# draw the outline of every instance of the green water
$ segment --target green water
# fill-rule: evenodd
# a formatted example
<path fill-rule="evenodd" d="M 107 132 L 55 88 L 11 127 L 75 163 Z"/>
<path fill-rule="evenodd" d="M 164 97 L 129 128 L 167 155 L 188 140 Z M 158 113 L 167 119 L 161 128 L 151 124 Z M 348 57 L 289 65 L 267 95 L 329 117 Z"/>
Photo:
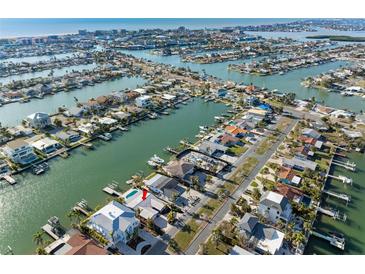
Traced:
<path fill-rule="evenodd" d="M 245 74 L 227 70 L 227 66 L 230 64 L 242 63 L 243 61 L 250 62 L 251 59 L 233 61 L 211 64 L 203 64 L 185 63 L 181 62 L 179 56 L 175 55 L 171 56 L 164 56 L 152 55 L 146 50 L 142 51 L 122 51 L 140 58 L 144 58 L 153 61 L 173 65 L 173 66 L 189 68 L 194 71 L 202 72 L 204 69 L 207 74 L 212 75 L 224 80 L 232 80 L 238 83 L 244 82 L 246 84 L 252 83 L 255 85 L 268 88 L 270 90 L 277 89 L 281 92 L 294 92 L 298 99 L 306 99 L 314 97 L 320 102 L 324 102 L 325 105 L 337 108 L 346 109 L 356 112 L 365 111 L 365 99 L 357 96 L 349 97 L 340 96 L 340 94 L 316 89 L 303 87 L 300 83 L 305 77 L 318 75 L 318 74 L 326 72 L 329 70 L 334 70 L 348 63 L 342 61 L 334 62 L 312 67 L 294 70 L 284 75 L 260 76 Z"/>
<path fill-rule="evenodd" d="M 323 232 L 336 231 L 344 234 L 346 239 L 345 251 L 343 251 L 332 246 L 326 241 L 311 237 L 305 252 L 307 254 L 365 254 L 365 220 L 364 216 L 365 202 L 365 155 L 358 153 L 349 153 L 349 161 L 357 163 L 357 172 L 355 173 L 344 169 L 340 167 L 335 167 L 333 170 L 333 174 L 337 175 L 343 175 L 353 179 L 353 186 L 345 186 L 339 181 L 331 179 L 328 183 L 327 188 L 335 192 L 344 193 L 351 196 L 351 201 L 346 207 L 346 203 L 335 198 L 331 198 L 325 195 L 324 206 L 335 208 L 347 215 L 347 219 L 345 223 L 320 214 L 317 220 L 316 226 L 318 230 Z"/>
<path fill-rule="evenodd" d="M 35 247 L 32 241 L 32 235 L 43 225 L 47 222 L 48 218 L 55 215 L 60 217 L 62 223 L 67 225 L 68 219 L 65 215 L 75 203 L 85 198 L 92 207 L 104 202 L 107 197 L 101 189 L 114 180 L 122 183 L 122 188 L 127 189 L 127 185 L 123 183 L 139 170 L 143 170 L 147 174 L 150 169 L 145 162 L 155 153 L 166 159 L 170 156 L 163 153 L 163 148 L 167 146 L 175 146 L 183 138 L 193 138 L 199 131 L 199 125 L 214 124 L 214 116 L 219 115 L 227 109 L 225 105 L 212 103 L 206 103 L 199 99 L 195 101 L 179 108 L 172 114 L 156 120 L 144 121 L 135 126 L 131 127 L 130 131 L 118 136 L 116 132 L 112 141 L 96 143 L 96 149 L 92 151 L 87 151 L 82 148 L 73 151 L 68 159 L 61 158 L 50 161 L 50 170 L 42 176 L 35 176 L 31 174 L 24 174 L 17 177 L 19 184 L 13 188 L 7 185 L 0 190 L 0 252 L 5 252 L 7 244 L 11 246 L 16 254 L 28 254 L 34 252 Z"/>

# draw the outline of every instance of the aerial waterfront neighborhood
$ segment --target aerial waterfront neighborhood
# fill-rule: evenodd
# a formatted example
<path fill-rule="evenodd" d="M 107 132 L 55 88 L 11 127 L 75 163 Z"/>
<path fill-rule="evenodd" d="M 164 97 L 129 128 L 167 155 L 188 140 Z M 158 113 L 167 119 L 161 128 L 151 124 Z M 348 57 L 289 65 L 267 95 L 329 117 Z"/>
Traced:
<path fill-rule="evenodd" d="M 315 254 L 361 254 L 365 253 L 364 220 L 359 217 L 365 208 L 364 184 L 365 116 L 365 45 L 353 32 L 365 30 L 365 20 L 295 19 L 287 23 L 247 24 L 232 26 L 192 28 L 178 25 L 166 27 L 83 29 L 70 33 L 0 38 L 0 205 L 4 205 L 0 214 L 0 254 L 77 255 L 292 255 Z M 325 29 L 331 37 L 319 37 Z M 331 33 L 348 32 L 346 36 Z"/>

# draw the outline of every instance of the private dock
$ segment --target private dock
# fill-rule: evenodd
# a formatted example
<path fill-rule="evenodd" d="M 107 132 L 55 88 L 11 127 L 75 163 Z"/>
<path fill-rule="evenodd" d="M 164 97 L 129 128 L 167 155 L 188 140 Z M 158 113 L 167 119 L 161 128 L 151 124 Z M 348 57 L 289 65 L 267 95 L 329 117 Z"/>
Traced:
<path fill-rule="evenodd" d="M 76 203 L 74 207 L 73 206 L 72 210 L 77 211 L 81 213 L 86 216 L 88 216 L 90 212 L 89 213 L 89 208 L 87 204 L 86 200 L 82 199 L 80 202 Z"/>
<path fill-rule="evenodd" d="M 311 233 L 312 235 L 325 240 L 329 242 L 332 245 L 342 250 L 346 249 L 345 248 L 345 240 L 346 239 L 337 237 L 334 235 L 322 234 L 322 233 L 315 231 L 311 231 Z"/>
<path fill-rule="evenodd" d="M 177 153 L 179 152 L 174 149 L 170 147 L 166 147 L 165 150 L 165 151 L 169 152 L 173 154 L 179 154 Z"/>
<path fill-rule="evenodd" d="M 327 209 L 319 207 L 317 207 L 318 211 L 321 212 L 321 213 L 333 218 L 333 219 L 338 220 L 345 222 L 347 219 L 347 215 L 343 213 L 341 213 L 337 210 L 331 209 L 332 208 Z"/>
<path fill-rule="evenodd" d="M 46 225 L 42 226 L 42 230 L 55 240 L 58 240 L 60 237 L 53 232 L 53 227 L 49 224 L 47 223 Z"/>
<path fill-rule="evenodd" d="M 332 163 L 335 165 L 340 166 L 344 168 L 352 171 L 356 171 L 356 164 L 352 162 L 346 161 L 348 162 L 342 162 L 337 160 L 333 160 Z"/>
<path fill-rule="evenodd" d="M 326 190 L 324 188 L 323 193 L 325 193 L 330 196 L 340 199 L 345 201 L 347 205 L 351 200 L 351 197 L 348 195 L 341 193 L 337 193 L 332 191 Z"/>
<path fill-rule="evenodd" d="M 351 178 L 348 178 L 342 175 L 336 176 L 328 174 L 327 177 L 341 181 L 343 184 L 347 184 L 352 185 L 353 181 Z"/>
<path fill-rule="evenodd" d="M 6 181 L 11 185 L 15 185 L 17 182 L 14 178 L 9 175 L 5 175 L 1 177 L 0 178 L 5 180 Z"/>
<path fill-rule="evenodd" d="M 115 183 L 111 183 L 113 184 L 110 184 L 106 187 L 103 188 L 103 191 L 108 194 L 112 196 L 114 196 L 121 197 L 122 195 L 121 193 L 115 190 L 117 186 Z"/>

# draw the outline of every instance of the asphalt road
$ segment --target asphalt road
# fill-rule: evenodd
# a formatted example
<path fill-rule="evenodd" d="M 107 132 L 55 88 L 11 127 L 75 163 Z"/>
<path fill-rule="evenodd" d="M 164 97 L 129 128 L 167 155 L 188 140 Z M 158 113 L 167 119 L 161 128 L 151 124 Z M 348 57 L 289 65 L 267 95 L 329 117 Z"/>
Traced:
<path fill-rule="evenodd" d="M 229 197 L 211 220 L 199 233 L 196 237 L 190 244 L 185 254 L 189 255 L 193 255 L 197 253 L 199 249 L 199 245 L 207 240 L 213 230 L 219 222 L 221 222 L 224 217 L 230 210 L 231 204 L 235 202 L 244 192 L 246 190 L 250 183 L 256 176 L 261 169 L 271 157 L 277 149 L 284 139 L 292 129 L 296 123 L 294 119 L 284 132 L 279 136 L 278 140 L 265 154 L 261 155 L 255 155 L 259 162 L 253 170 L 248 177 L 244 178 L 242 182 L 235 192 Z"/>

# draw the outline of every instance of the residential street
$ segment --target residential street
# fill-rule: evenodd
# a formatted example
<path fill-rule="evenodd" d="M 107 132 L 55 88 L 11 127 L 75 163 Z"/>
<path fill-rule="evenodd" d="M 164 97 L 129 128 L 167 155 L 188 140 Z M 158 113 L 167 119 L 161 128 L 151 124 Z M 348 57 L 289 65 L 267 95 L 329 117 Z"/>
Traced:
<path fill-rule="evenodd" d="M 256 176 L 261 169 L 275 152 L 284 139 L 292 129 L 297 122 L 293 119 L 284 132 L 279 136 L 278 140 L 265 154 L 261 155 L 255 155 L 259 162 L 253 170 L 248 177 L 244 178 L 241 184 L 235 192 L 227 199 L 223 205 L 214 216 L 210 222 L 200 231 L 196 237 L 191 243 L 187 250 L 186 250 L 185 254 L 189 255 L 193 255 L 197 253 L 199 249 L 199 245 L 207 240 L 210 235 L 212 231 L 216 226 L 224 217 L 230 210 L 230 205 L 236 201 L 244 192 L 246 190 L 250 183 Z M 253 153 L 252 149 L 255 149 L 253 148 L 245 153 Z"/>

